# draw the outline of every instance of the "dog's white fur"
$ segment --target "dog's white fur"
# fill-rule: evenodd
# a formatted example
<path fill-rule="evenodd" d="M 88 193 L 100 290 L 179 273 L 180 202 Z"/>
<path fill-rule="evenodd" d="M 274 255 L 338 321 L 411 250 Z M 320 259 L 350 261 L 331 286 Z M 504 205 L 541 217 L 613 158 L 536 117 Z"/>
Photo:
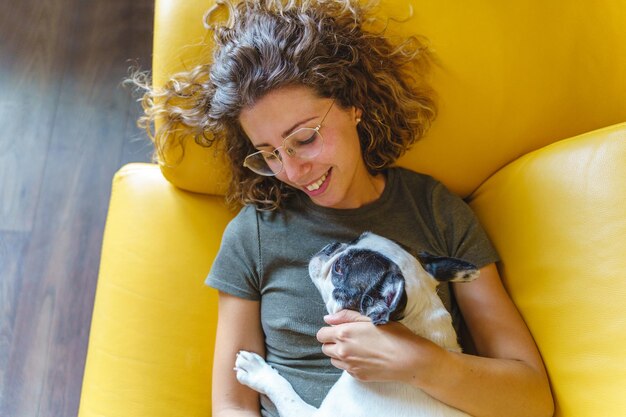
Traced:
<path fill-rule="evenodd" d="M 265 395 L 274 403 L 281 417 L 355 417 L 378 416 L 409 417 L 459 417 L 468 415 L 433 398 L 419 389 L 407 384 L 396 382 L 362 382 L 344 372 L 329 392 L 318 410 L 304 402 L 293 389 L 291 385 L 257 354 L 242 351 L 237 355 L 235 371 L 240 382 Z M 374 250 L 397 264 L 405 278 L 405 289 L 407 296 L 407 303 L 401 323 L 413 332 L 451 351 L 460 351 L 450 315 L 436 293 L 437 281 L 427 273 L 418 261 L 394 242 L 374 234 L 366 233 L 353 245 L 344 244 L 330 256 L 318 255 L 312 259 L 309 265 L 309 272 L 314 283 L 320 292 L 329 312 L 334 313 L 342 308 L 332 297 L 334 287 L 331 281 L 331 269 L 334 261 L 346 251 L 355 248 Z M 463 278 L 469 281 L 477 276 L 477 272 Z"/>

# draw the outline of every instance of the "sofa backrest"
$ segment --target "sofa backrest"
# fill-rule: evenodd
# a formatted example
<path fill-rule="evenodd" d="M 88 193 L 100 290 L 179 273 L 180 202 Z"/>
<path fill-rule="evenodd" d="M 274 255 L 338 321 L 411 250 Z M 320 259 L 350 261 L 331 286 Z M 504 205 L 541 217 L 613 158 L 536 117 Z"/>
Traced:
<path fill-rule="evenodd" d="M 559 0 L 547 2 L 533 1 L 502 2 L 491 0 L 452 3 L 435 0 L 380 0 L 381 16 L 405 19 L 413 8 L 412 17 L 403 23 L 391 22 L 389 31 L 392 35 L 421 34 L 428 38 L 441 63 L 433 75 L 433 84 L 439 96 L 440 114 L 428 135 L 400 160 L 399 164 L 435 176 L 460 195 L 466 196 L 498 169 L 520 156 L 557 140 L 626 120 L 626 31 L 622 29 L 626 18 L 626 2 L 599 0 L 594 3 Z M 155 86 L 162 85 L 171 74 L 209 61 L 212 36 L 202 25 L 203 13 L 215 2 L 203 0 L 156 0 L 153 72 Z M 226 172 L 224 164 L 212 149 L 201 148 L 189 139 L 182 162 L 161 167 L 167 179 L 180 188 L 201 193 L 222 194 L 225 188 Z M 171 160 L 179 160 L 180 149 L 172 151 Z"/>

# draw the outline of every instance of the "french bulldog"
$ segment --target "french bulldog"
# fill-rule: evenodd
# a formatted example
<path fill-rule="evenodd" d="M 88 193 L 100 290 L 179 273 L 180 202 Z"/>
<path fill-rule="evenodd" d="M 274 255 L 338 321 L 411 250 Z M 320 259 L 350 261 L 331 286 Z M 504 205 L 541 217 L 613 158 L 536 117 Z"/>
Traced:
<path fill-rule="evenodd" d="M 415 333 L 451 351 L 461 351 L 450 315 L 437 294 L 436 289 L 439 281 L 466 282 L 478 278 L 479 272 L 475 266 L 459 259 L 440 257 L 422 253 L 416 258 L 396 243 L 379 235 L 367 232 L 350 243 L 333 243 L 326 246 L 309 261 L 309 275 L 322 296 L 329 314 L 345 309 L 353 309 L 369 317 L 374 325 L 384 325 L 391 320 L 398 321 Z M 435 399 L 416 387 L 401 382 L 362 382 L 344 371 L 318 408 L 305 403 L 283 377 L 257 354 L 241 350 L 237 355 L 235 369 L 238 381 L 267 396 L 275 405 L 281 417 L 358 417 L 381 416 L 406 417 L 460 417 L 469 415 Z"/>

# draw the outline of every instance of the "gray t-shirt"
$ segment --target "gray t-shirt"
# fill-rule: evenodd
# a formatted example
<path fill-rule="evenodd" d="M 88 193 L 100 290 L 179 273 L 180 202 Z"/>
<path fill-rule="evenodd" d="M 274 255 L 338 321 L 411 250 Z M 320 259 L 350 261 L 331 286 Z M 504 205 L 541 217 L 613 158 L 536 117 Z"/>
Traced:
<path fill-rule="evenodd" d="M 385 188 L 379 199 L 372 203 L 356 209 L 334 209 L 317 206 L 305 195 L 300 193 L 292 197 L 280 210 L 273 212 L 258 211 L 252 206 L 245 206 L 226 228 L 219 251 L 206 281 L 209 286 L 244 299 L 261 301 L 261 320 L 265 338 L 267 362 L 289 381 L 305 402 L 318 407 L 328 391 L 342 372 L 332 366 L 315 337 L 319 329 L 324 325 L 323 316 L 327 313 L 321 297 L 308 275 L 308 260 L 329 242 L 353 240 L 365 231 L 370 231 L 394 240 L 417 253 L 424 250 L 436 255 L 460 258 L 481 267 L 498 260 L 496 253 L 470 208 L 458 197 L 450 192 L 440 183 L 430 177 L 401 168 L 390 168 L 385 173 L 387 180 Z M 458 310 L 451 299 L 448 285 L 440 285 L 439 294 L 458 324 Z M 273 406 L 266 398 L 262 398 L 262 416 L 278 416 Z"/>

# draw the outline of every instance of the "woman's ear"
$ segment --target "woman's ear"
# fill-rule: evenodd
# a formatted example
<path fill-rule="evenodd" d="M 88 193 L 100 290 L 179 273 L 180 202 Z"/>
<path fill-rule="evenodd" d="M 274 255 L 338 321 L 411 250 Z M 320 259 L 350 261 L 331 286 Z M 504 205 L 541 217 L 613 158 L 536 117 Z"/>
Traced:
<path fill-rule="evenodd" d="M 361 121 L 362 117 L 362 113 L 363 113 L 362 109 L 355 107 L 353 107 L 354 111 L 353 113 L 354 115 L 354 123 L 358 125 Z"/>

